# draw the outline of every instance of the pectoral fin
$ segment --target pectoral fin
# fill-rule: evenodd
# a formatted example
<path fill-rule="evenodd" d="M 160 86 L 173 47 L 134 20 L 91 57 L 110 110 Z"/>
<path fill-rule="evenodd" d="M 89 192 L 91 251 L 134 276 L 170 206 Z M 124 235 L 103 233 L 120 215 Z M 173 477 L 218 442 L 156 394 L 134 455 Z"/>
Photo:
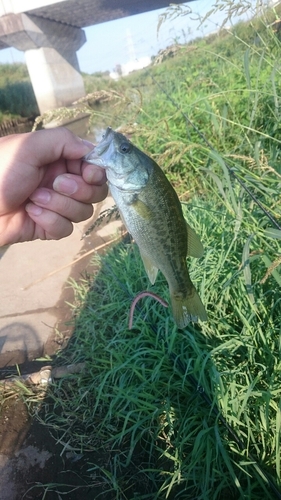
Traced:
<path fill-rule="evenodd" d="M 158 268 L 154 266 L 154 265 L 147 256 L 140 252 L 141 256 L 146 272 L 151 283 L 152 284 L 154 284 L 157 276 L 158 270 Z"/>
<path fill-rule="evenodd" d="M 202 257 L 204 252 L 204 249 L 199 237 L 193 229 L 186 223 L 187 227 L 187 255 L 198 258 Z"/>
<path fill-rule="evenodd" d="M 132 205 L 140 217 L 147 220 L 151 220 L 151 219 L 153 215 L 152 210 L 142 201 L 138 198 L 136 198 L 131 205 Z"/>

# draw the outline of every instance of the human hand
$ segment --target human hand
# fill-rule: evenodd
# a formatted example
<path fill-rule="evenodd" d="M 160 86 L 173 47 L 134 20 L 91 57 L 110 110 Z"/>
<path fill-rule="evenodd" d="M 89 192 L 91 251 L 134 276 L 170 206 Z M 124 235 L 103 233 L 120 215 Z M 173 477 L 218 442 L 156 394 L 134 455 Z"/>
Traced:
<path fill-rule="evenodd" d="M 7 244 L 38 239 L 59 239 L 70 235 L 73 229 L 73 222 L 79 222 L 90 217 L 93 212 L 92 204 L 103 200 L 107 194 L 107 188 L 104 170 L 97 166 L 88 164 L 80 159 L 93 148 L 64 128 L 56 128 L 29 133 L 12 135 L 0 138 L 0 247 Z"/>

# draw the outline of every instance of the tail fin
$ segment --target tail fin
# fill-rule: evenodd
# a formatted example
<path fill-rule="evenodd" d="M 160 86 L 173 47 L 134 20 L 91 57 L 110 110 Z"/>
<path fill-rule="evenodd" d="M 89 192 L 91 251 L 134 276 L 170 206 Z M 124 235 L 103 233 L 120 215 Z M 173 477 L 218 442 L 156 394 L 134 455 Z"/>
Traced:
<path fill-rule="evenodd" d="M 178 292 L 170 291 L 173 315 L 176 323 L 178 327 L 182 329 L 182 328 L 186 327 L 191 320 L 196 321 L 199 319 L 202 321 L 207 321 L 207 314 L 204 306 L 194 286 L 192 286 L 191 291 L 188 296 L 183 296 L 183 294 Z"/>

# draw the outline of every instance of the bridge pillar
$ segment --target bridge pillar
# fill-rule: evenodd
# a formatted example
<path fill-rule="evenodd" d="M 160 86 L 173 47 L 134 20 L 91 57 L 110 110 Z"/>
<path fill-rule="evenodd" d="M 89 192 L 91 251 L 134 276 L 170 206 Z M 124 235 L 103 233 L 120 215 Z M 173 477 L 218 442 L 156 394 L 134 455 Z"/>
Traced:
<path fill-rule="evenodd" d="M 62 23 L 51 21 L 41 17 L 22 14 L 9 14 L 0 18 L 0 41 L 25 52 L 26 62 L 37 101 L 40 113 L 62 106 L 70 105 L 74 101 L 85 95 L 84 84 L 79 68 L 76 52 L 86 41 L 86 36 L 82 29 Z"/>

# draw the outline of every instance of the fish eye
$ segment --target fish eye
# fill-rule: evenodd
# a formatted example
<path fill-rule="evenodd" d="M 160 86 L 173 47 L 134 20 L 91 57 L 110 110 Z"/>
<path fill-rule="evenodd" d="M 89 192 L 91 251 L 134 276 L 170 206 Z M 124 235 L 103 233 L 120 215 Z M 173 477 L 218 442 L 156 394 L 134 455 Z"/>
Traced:
<path fill-rule="evenodd" d="M 120 144 L 119 151 L 124 154 L 129 153 L 131 150 L 131 144 L 128 142 L 124 142 Z"/>

